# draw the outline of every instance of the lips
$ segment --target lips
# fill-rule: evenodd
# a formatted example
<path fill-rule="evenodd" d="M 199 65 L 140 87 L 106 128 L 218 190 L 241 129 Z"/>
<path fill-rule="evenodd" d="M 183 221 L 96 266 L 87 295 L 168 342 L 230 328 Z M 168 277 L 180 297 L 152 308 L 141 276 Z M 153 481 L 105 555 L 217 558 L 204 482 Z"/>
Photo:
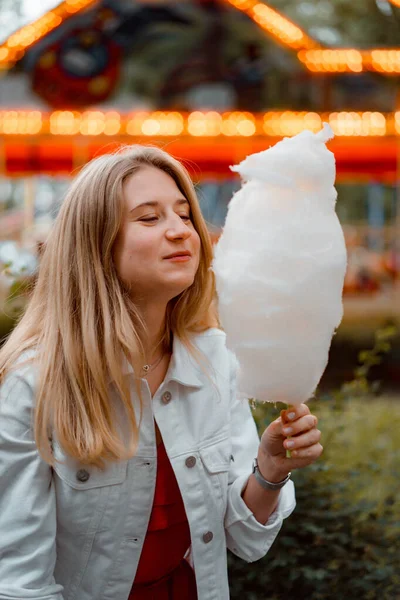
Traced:
<path fill-rule="evenodd" d="M 164 259 L 168 259 L 178 257 L 191 257 L 191 253 L 188 251 L 178 251 L 180 252 L 176 252 L 164 257 Z"/>

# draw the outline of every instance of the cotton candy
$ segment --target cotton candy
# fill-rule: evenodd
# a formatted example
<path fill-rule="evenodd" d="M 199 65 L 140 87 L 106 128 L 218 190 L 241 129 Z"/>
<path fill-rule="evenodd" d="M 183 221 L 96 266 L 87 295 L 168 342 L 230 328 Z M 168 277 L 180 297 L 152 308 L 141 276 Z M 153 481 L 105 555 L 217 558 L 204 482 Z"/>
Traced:
<path fill-rule="evenodd" d="M 222 234 L 216 246 L 212 268 L 215 274 L 221 323 L 227 335 L 227 345 L 235 354 L 239 364 L 238 387 L 242 395 L 259 400 L 297 405 L 311 398 L 326 367 L 332 337 L 343 316 L 342 293 L 347 261 L 344 237 L 335 209 L 337 194 L 335 187 L 335 157 L 324 145 L 334 134 L 328 124 L 317 134 L 307 131 L 281 141 L 268 150 L 249 156 L 232 170 L 238 172 L 244 181 L 241 188 L 231 200 Z"/>

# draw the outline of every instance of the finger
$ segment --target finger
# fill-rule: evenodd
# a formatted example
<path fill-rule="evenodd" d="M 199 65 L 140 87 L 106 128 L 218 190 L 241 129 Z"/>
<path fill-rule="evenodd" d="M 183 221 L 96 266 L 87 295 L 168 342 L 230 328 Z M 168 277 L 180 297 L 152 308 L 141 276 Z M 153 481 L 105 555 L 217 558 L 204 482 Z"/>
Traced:
<path fill-rule="evenodd" d="M 275 435 L 280 436 L 278 435 L 283 435 L 282 431 L 284 424 L 281 417 L 278 417 L 278 418 L 271 422 L 269 426 L 269 428 L 273 433 Z"/>
<path fill-rule="evenodd" d="M 321 437 L 321 432 L 317 429 L 311 429 L 305 433 L 289 439 L 284 440 L 283 444 L 286 449 L 293 450 L 299 450 L 310 446 L 316 443 L 318 443 Z"/>
<path fill-rule="evenodd" d="M 302 417 L 295 421 L 284 424 L 282 431 L 284 435 L 294 436 L 299 434 L 310 430 L 316 427 L 318 420 L 314 415 L 309 414 Z"/>
<path fill-rule="evenodd" d="M 292 457 L 296 459 L 308 459 L 313 461 L 320 457 L 323 451 L 323 447 L 319 442 L 308 447 L 295 450 L 291 452 Z"/>
<path fill-rule="evenodd" d="M 287 407 L 289 408 L 281 411 L 281 417 L 284 422 L 292 422 L 298 419 L 307 414 L 310 414 L 310 410 L 306 404 L 299 404 L 301 405 Z"/>

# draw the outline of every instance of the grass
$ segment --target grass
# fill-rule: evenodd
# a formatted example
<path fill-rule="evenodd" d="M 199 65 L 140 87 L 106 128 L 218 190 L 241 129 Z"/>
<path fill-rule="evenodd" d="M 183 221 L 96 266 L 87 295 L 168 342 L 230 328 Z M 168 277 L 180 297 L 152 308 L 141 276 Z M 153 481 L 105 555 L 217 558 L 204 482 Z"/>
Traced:
<path fill-rule="evenodd" d="M 325 450 L 322 460 L 328 473 L 335 479 L 347 481 L 349 486 L 341 492 L 348 501 L 356 503 L 363 501 L 368 505 L 372 505 L 377 515 L 384 513 L 389 499 L 393 503 L 392 512 L 400 515 L 400 497 L 398 493 L 400 476 L 400 396 L 392 395 L 375 399 L 367 398 L 355 398 L 344 403 L 341 411 L 336 410 L 332 413 L 328 403 L 314 404 L 310 407 L 320 417 L 319 427 L 324 435 L 322 441 Z M 393 524 L 393 530 L 386 534 L 400 535 L 400 522 L 396 520 Z M 364 519 L 366 514 L 360 513 L 360 520 Z"/>
<path fill-rule="evenodd" d="M 338 486 L 338 503 L 345 499 L 352 502 L 363 501 L 379 513 L 384 512 L 389 492 L 393 492 L 393 507 L 400 515 L 400 497 L 398 493 L 400 477 L 400 394 L 373 398 L 354 398 L 341 403 L 340 409 L 330 401 L 325 400 L 321 401 L 315 400 L 309 402 L 310 410 L 318 416 L 324 452 L 320 460 L 323 475 L 319 474 L 317 479 L 330 483 L 336 481 L 347 482 L 346 487 Z M 277 416 L 281 407 L 257 404 L 253 412 L 261 431 L 268 422 Z M 396 530 L 394 534 L 400 534 L 400 521 L 393 524 Z"/>
<path fill-rule="evenodd" d="M 231 600 L 288 600 L 295 597 L 299 600 L 332 600 L 352 598 L 359 600 L 389 600 L 400 599 L 400 576 L 399 567 L 400 545 L 400 499 L 398 495 L 400 475 L 400 395 L 378 397 L 362 396 L 337 400 L 334 396 L 321 398 L 309 403 L 311 411 L 318 416 L 325 451 L 317 463 L 293 473 L 296 488 L 297 504 L 296 510 L 284 523 L 282 529 L 267 556 L 256 563 L 247 564 L 229 555 Z M 253 411 L 261 433 L 269 422 L 277 417 L 283 405 L 257 404 Z"/>

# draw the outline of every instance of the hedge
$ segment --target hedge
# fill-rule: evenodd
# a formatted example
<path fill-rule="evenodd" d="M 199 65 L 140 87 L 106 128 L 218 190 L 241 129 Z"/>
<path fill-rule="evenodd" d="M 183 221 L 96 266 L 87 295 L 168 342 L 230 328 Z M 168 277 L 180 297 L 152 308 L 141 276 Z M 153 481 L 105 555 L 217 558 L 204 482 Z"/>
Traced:
<path fill-rule="evenodd" d="M 323 434 L 324 453 L 317 463 L 294 473 L 297 502 L 295 512 L 285 521 L 280 533 L 266 557 L 254 563 L 248 564 L 229 553 L 231 600 L 287 600 L 292 599 L 331 600 L 392 600 L 400 598 L 400 499 L 399 491 L 400 471 L 400 402 L 398 398 L 373 398 L 366 396 L 349 398 L 338 405 L 337 399 L 321 399 L 310 403 L 313 412 L 319 416 L 319 427 Z M 253 410 L 261 433 L 267 423 L 277 417 L 277 409 L 270 405 L 262 405 Z"/>

